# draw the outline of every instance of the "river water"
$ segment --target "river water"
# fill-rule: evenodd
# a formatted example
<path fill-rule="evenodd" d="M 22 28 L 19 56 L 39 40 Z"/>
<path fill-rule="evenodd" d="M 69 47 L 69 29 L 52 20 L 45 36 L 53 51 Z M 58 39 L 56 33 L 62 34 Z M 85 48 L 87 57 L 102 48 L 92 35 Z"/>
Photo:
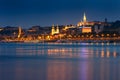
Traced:
<path fill-rule="evenodd" d="M 54 43 L 28 43 L 0 43 L 0 80 L 120 80 L 120 44 L 116 43 L 60 43 L 62 44 Z"/>

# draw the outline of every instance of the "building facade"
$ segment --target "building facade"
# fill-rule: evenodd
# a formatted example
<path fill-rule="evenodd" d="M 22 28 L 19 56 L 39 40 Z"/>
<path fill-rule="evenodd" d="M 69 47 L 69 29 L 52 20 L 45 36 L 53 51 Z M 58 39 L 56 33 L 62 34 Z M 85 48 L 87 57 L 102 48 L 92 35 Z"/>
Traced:
<path fill-rule="evenodd" d="M 85 12 L 83 16 L 83 21 L 79 22 L 78 21 L 77 27 L 79 27 L 81 29 L 82 33 L 91 33 L 92 31 L 92 27 L 90 27 L 94 25 L 94 23 L 90 22 L 87 21 L 87 18 Z"/>
<path fill-rule="evenodd" d="M 59 34 L 59 29 L 58 24 L 56 28 L 55 27 L 53 24 L 51 31 L 51 35 L 58 34 Z"/>

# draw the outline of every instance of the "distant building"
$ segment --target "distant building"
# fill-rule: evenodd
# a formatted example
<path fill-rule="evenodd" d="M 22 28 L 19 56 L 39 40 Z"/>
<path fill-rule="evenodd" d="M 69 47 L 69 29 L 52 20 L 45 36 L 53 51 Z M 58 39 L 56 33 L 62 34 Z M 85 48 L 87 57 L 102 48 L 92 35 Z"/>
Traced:
<path fill-rule="evenodd" d="M 58 24 L 56 28 L 55 27 L 53 24 L 51 31 L 51 35 L 58 34 L 59 34 L 59 29 Z"/>
<path fill-rule="evenodd" d="M 6 35 L 13 36 L 15 34 L 13 33 L 18 33 L 18 27 L 12 27 L 8 26 L 6 27 L 5 27 L 0 31 L 2 35 Z"/>
<path fill-rule="evenodd" d="M 84 12 L 83 21 L 79 22 L 78 21 L 77 27 L 80 27 L 83 34 L 84 33 L 91 33 L 92 31 L 91 25 L 92 26 L 95 24 L 92 22 L 87 22 L 87 18 Z"/>
<path fill-rule="evenodd" d="M 30 32 L 35 32 L 39 31 L 40 27 L 41 26 L 33 26 L 27 31 Z"/>
<path fill-rule="evenodd" d="M 92 26 L 96 23 L 92 22 L 88 22 L 87 19 L 86 14 L 84 12 L 83 19 L 80 23 L 79 21 L 77 25 L 78 27 L 81 26 L 89 26 L 87 25 Z"/>
<path fill-rule="evenodd" d="M 104 25 L 100 24 L 95 24 L 94 27 L 94 31 L 95 33 L 99 33 L 103 31 L 104 29 Z"/>
<path fill-rule="evenodd" d="M 76 26 L 72 25 L 66 25 L 63 30 L 66 30 L 72 28 L 76 28 Z"/>
<path fill-rule="evenodd" d="M 0 31 L 4 30 L 2 29 L 4 28 L 0 28 Z"/>
<path fill-rule="evenodd" d="M 108 32 L 111 33 L 115 32 L 120 33 L 120 21 L 115 21 L 117 22 L 110 22 L 112 23 L 109 22 L 106 26 L 105 24 L 104 31 L 104 32 Z"/>
<path fill-rule="evenodd" d="M 91 33 L 92 31 L 91 27 L 83 27 L 82 29 L 82 33 Z"/>
<path fill-rule="evenodd" d="M 14 31 L 19 29 L 16 27 L 7 26 L 6 28 L 5 26 L 3 30 Z"/>

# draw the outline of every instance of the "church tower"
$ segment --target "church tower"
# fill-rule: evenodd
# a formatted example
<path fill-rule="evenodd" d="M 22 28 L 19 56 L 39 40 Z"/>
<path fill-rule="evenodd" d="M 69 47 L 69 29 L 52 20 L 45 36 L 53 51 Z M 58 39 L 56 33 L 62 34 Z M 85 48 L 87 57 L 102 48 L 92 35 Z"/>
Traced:
<path fill-rule="evenodd" d="M 84 22 L 88 21 L 87 20 L 86 15 L 84 12 L 83 21 Z"/>
<path fill-rule="evenodd" d="M 52 36 L 53 35 L 55 31 L 54 24 L 53 24 L 51 32 Z"/>
<path fill-rule="evenodd" d="M 83 26 L 87 25 L 87 18 L 85 12 L 83 15 L 83 20 L 82 18 L 81 22 L 78 23 L 77 26 Z"/>
<path fill-rule="evenodd" d="M 59 34 L 59 26 L 57 25 L 56 29 L 53 24 L 51 32 L 51 35 L 58 34 Z"/>
<path fill-rule="evenodd" d="M 57 24 L 56 34 L 57 33 L 59 33 L 59 28 Z"/>
<path fill-rule="evenodd" d="M 22 37 L 21 36 L 22 30 L 20 26 L 18 29 L 18 38 Z"/>

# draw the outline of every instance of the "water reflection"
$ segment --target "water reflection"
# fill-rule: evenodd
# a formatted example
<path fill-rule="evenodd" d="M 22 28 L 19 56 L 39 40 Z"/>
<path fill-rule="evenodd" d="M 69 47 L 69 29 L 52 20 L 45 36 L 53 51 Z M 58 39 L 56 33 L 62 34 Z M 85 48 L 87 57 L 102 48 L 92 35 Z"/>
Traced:
<path fill-rule="evenodd" d="M 58 62 L 60 61 L 53 62 L 55 61 L 51 62 L 52 61 L 48 62 L 47 67 L 48 65 L 47 70 L 47 77 L 46 75 L 47 79 L 48 80 L 67 80 L 65 79 L 70 80 L 72 80 L 72 77 L 76 78 L 75 77 L 71 75 L 74 75 L 71 73 L 75 70 L 73 70 L 73 66 L 70 66 L 73 64 L 70 62 Z M 69 64 L 69 68 L 68 66 Z"/>
<path fill-rule="evenodd" d="M 120 80 L 120 75 L 119 77 L 120 71 L 120 64 L 119 51 L 120 53 L 119 47 L 118 45 L 110 44 L 107 46 L 109 44 L 101 44 L 97 43 L 97 45 L 93 44 L 93 43 L 89 45 L 88 43 L 87 45 L 83 44 L 82 46 L 78 45 L 61 46 L 61 45 L 58 46 L 54 45 L 50 45 L 32 44 L 5 44 L 0 45 L 0 56 L 5 55 L 10 56 L 8 55 L 17 56 L 26 56 L 26 57 L 27 58 L 27 56 L 47 56 L 49 58 L 43 59 L 41 59 L 41 57 L 39 59 L 35 59 L 29 58 L 31 59 L 21 59 L 23 58 L 17 59 L 18 58 L 12 59 L 0 59 L 0 80 Z M 48 59 L 50 58 L 55 58 L 53 59 Z M 7 78 L 6 76 L 7 74 Z"/>
<path fill-rule="evenodd" d="M 57 58 L 55 57 L 60 58 L 84 58 L 97 57 L 101 57 L 101 58 L 105 57 L 109 58 L 110 57 L 115 57 L 113 58 L 119 57 L 119 52 L 114 49 L 116 48 L 112 48 L 108 47 L 109 48 L 101 47 L 96 47 L 98 48 L 94 47 L 74 47 L 76 48 L 72 47 L 67 48 L 65 47 L 66 48 L 62 47 L 50 48 L 48 48 L 53 46 L 48 46 L 48 47 L 44 49 L 40 49 L 42 48 L 38 46 L 38 47 L 33 46 L 31 49 L 17 48 L 16 47 L 16 52 L 17 54 L 15 55 L 38 55 L 36 56 L 44 55 L 48 55 L 46 56 Z"/>
<path fill-rule="evenodd" d="M 113 57 L 115 58 L 119 57 L 119 52 L 120 52 L 118 48 L 120 47 L 118 46 L 113 46 L 114 44 L 113 45 L 106 43 L 105 45 L 104 43 L 98 44 L 99 43 L 93 44 L 94 43 L 90 44 L 92 43 L 88 44 L 88 42 L 86 45 L 84 44 L 86 43 L 79 45 L 75 44 L 77 45 L 74 44 L 73 46 L 72 44 L 67 46 L 65 46 L 65 43 L 63 46 L 57 45 L 58 46 L 54 45 L 51 45 L 47 44 L 49 45 L 33 44 L 25 44 L 27 45 L 23 44 L 13 44 L 9 45 L 11 44 L 8 45 L 8 44 L 1 46 L 0 47 L 0 55 L 5 55 L 10 56 L 8 55 L 17 56 L 46 56 L 52 58 L 94 58 L 92 57 L 101 58 L 108 58 Z M 107 46 L 108 45 L 110 46 Z"/>
<path fill-rule="evenodd" d="M 93 52 L 97 54 L 93 56 L 97 57 L 106 58 L 111 58 L 109 57 L 113 58 L 112 57 L 114 58 L 119 57 L 119 51 L 115 51 L 117 50 L 114 48 L 101 48 L 103 49 L 98 49 L 95 51 Z"/>
<path fill-rule="evenodd" d="M 78 60 L 73 61 L 59 60 L 35 60 L 31 59 L 33 60 L 18 60 L 4 61 L 0 62 L 0 80 L 119 80 L 120 78 L 119 76 L 120 72 L 120 66 L 119 61 L 115 60 L 114 61 L 110 60 L 82 60 L 78 61 Z M 9 69 L 8 67 L 9 64 Z M 6 76 L 7 74 L 7 78 Z"/>

